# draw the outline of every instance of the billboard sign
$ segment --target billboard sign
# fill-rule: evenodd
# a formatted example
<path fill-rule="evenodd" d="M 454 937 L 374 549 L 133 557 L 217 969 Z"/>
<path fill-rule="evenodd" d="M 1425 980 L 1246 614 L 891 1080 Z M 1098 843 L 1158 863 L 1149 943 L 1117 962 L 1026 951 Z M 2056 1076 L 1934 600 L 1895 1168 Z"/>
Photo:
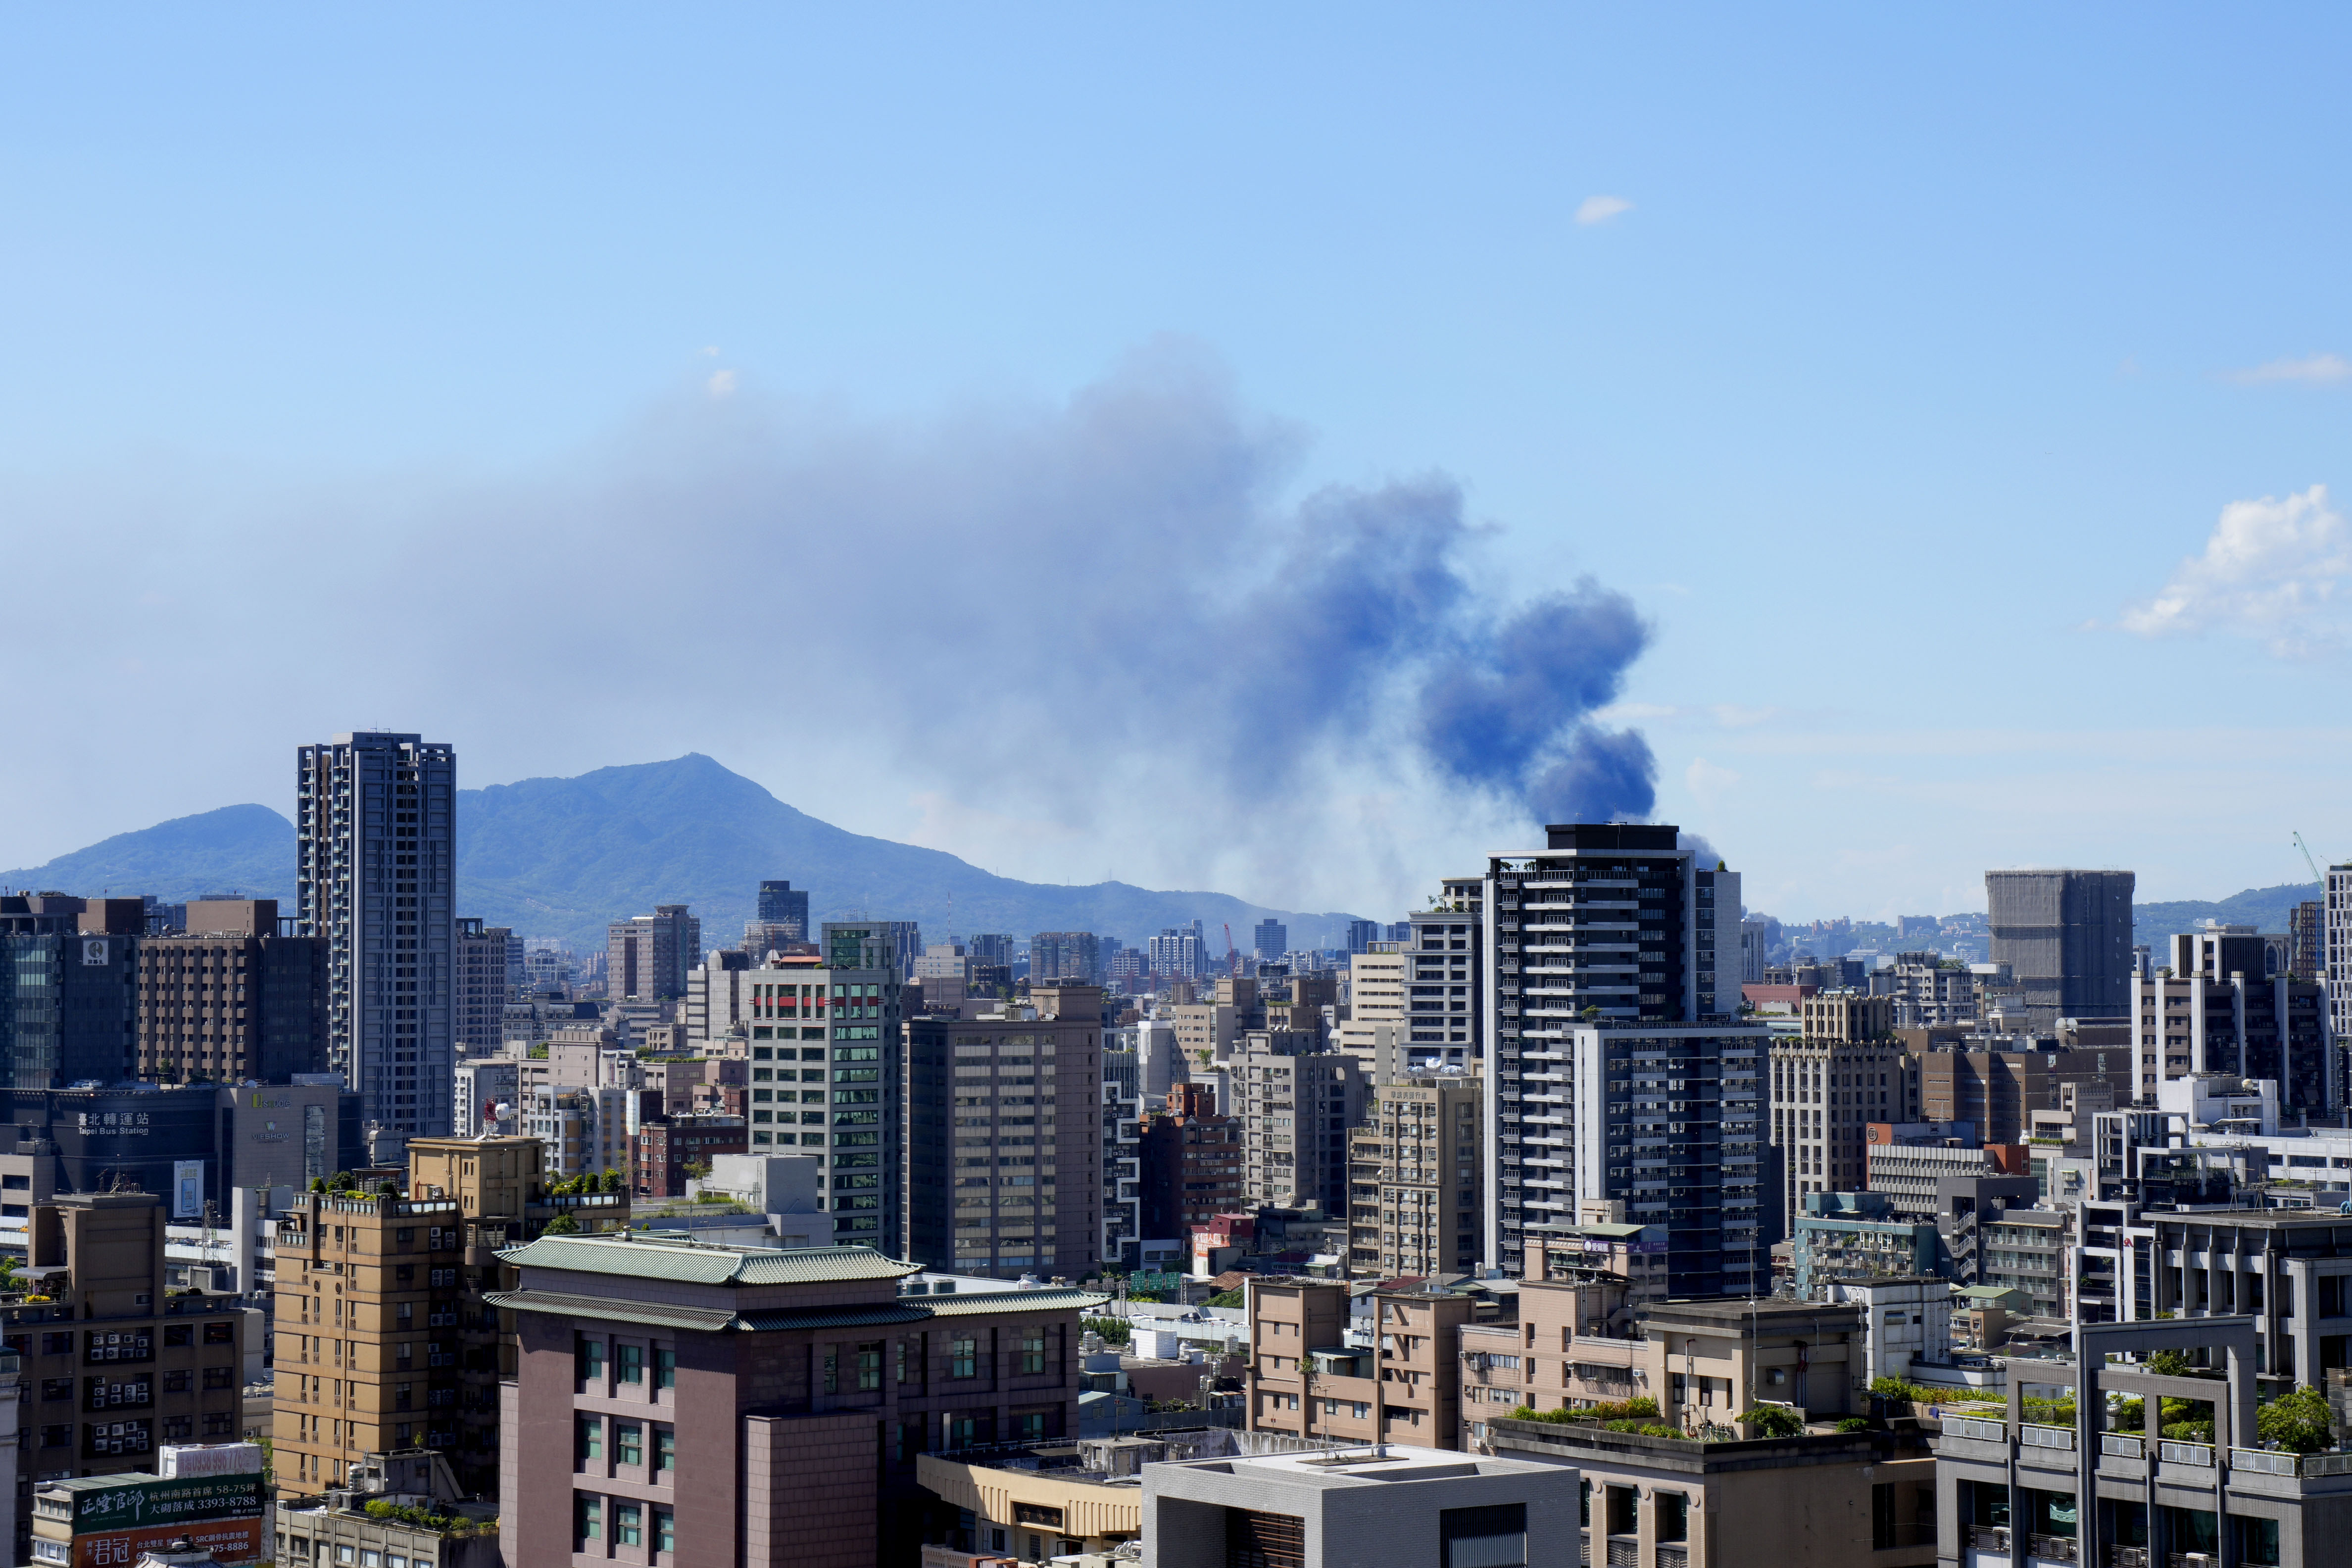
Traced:
<path fill-rule="evenodd" d="M 265 1561 L 262 1517 L 257 1512 L 250 1517 L 177 1524 L 155 1525 L 78 1535 L 73 1540 L 69 1568 L 131 1568 L 145 1552 L 164 1550 L 184 1537 L 192 1548 L 227 1568 Z"/>
<path fill-rule="evenodd" d="M 173 1162 L 173 1216 L 177 1219 L 200 1220 L 204 1215 L 205 1163 L 201 1160 L 181 1160 Z"/>
<path fill-rule="evenodd" d="M 260 1474 L 251 1472 L 216 1477 L 163 1479 L 136 1474 L 124 1477 L 121 1484 L 75 1490 L 72 1496 L 74 1533 L 118 1531 L 154 1525 L 183 1528 L 190 1522 L 261 1515 Z"/>

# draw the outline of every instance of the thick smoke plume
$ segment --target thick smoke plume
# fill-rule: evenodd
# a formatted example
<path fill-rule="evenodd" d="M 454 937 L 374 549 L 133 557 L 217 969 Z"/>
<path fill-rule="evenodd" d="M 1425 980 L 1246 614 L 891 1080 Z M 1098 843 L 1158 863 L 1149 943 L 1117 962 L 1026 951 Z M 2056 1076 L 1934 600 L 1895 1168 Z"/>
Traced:
<path fill-rule="evenodd" d="M 1299 441 L 1293 430 L 1244 415 L 1217 369 L 1181 348 L 1158 348 L 1057 407 L 978 407 L 923 425 L 857 420 L 826 409 L 697 391 L 567 471 L 486 485 L 394 479 L 257 498 L 176 477 L 168 493 L 16 497 L 46 519 L 22 586 L 56 623 L 118 626 L 121 669 L 96 672 L 79 655 L 47 686 L 100 711 L 114 681 L 147 718 L 137 751 L 240 757 L 253 782 L 170 803 L 181 811 L 247 797 L 276 804 L 297 741 L 378 723 L 420 728 L 459 743 L 468 783 L 706 751 L 813 813 L 1052 880 L 1223 879 L 1234 891 L 1362 900 L 1387 878 L 1424 891 L 1428 864 L 1385 866 L 1365 850 L 1419 821 L 1523 824 L 1648 813 L 1656 767 L 1641 735 L 1595 724 L 1650 634 L 1626 597 L 1583 578 L 1509 603 L 1481 584 L 1482 542 L 1455 484 L 1436 476 L 1283 500 Z M 268 712 L 174 719 L 152 675 L 228 626 L 257 626 L 278 651 Z M 126 806 L 114 827 L 173 812 Z"/>

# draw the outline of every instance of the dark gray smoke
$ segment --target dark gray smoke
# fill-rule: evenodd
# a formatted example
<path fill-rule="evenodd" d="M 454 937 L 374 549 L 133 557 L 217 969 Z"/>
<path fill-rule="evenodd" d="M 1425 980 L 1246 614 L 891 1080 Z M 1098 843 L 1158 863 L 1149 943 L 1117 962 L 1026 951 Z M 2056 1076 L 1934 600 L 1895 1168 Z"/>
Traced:
<path fill-rule="evenodd" d="M 1420 693 L 1421 737 L 1441 766 L 1466 784 L 1522 794 L 1540 823 L 1647 816 L 1654 802 L 1655 761 L 1636 731 L 1611 731 L 1589 722 L 1588 714 L 1615 700 L 1627 668 L 1646 646 L 1649 632 L 1629 600 L 1586 577 L 1570 593 L 1551 594 L 1505 617 L 1491 605 L 1479 606 Z"/>
<path fill-rule="evenodd" d="M 706 751 L 812 813 L 1057 880 L 1185 879 L 1303 897 L 1335 867 L 1402 895 L 1426 884 L 1432 844 L 1372 865 L 1405 825 L 1645 815 L 1656 768 L 1640 735 L 1594 725 L 1649 635 L 1627 599 L 1586 579 L 1508 603 L 1489 590 L 1458 487 L 1441 476 L 1280 499 L 1296 465 L 1297 433 L 1242 411 L 1218 367 L 1181 346 L 1160 345 L 1058 406 L 976 405 L 918 425 L 700 388 L 561 469 L 491 483 L 372 479 L 269 497 L 159 475 L 152 489 L 0 497 L 26 521 L 18 586 L 64 622 L 141 603 L 119 693 L 81 662 L 54 671 L 81 717 L 142 693 L 136 665 L 169 661 L 223 625 L 272 626 L 334 584 L 354 610 L 399 606 L 397 655 L 381 637 L 318 638 L 278 670 L 270 710 L 231 726 L 158 713 L 136 749 L 116 758 L 90 733 L 83 775 L 132 774 L 151 749 L 222 758 L 245 782 L 208 779 L 178 810 L 247 798 L 282 805 L 287 758 L 296 742 L 382 722 L 457 742 L 467 782 L 509 779 Z M 107 539 L 116 567 L 94 572 L 71 540 Z M 1430 780 L 1458 798 L 1428 812 Z M 147 805 L 112 827 L 173 814 Z"/>

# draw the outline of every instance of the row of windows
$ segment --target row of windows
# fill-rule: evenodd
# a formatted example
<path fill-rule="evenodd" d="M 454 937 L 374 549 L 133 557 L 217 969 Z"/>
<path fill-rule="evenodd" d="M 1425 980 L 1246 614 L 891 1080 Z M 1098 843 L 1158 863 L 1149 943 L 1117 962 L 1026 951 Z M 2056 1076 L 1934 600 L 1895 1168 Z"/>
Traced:
<path fill-rule="evenodd" d="M 636 1501 L 583 1494 L 575 1498 L 574 1524 L 574 1551 L 584 1551 L 604 1540 L 608 1515 L 614 1544 L 625 1547 L 641 1547 L 647 1544 L 648 1513 L 654 1552 L 672 1554 L 677 1549 L 674 1510 L 665 1507 L 648 1507 Z"/>

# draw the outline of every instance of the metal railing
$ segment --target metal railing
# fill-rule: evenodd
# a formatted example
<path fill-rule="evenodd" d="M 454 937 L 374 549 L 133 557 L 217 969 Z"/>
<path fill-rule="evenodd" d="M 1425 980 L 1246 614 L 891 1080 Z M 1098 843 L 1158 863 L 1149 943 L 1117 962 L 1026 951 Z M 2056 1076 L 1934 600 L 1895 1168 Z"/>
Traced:
<path fill-rule="evenodd" d="M 1668 1544 L 1661 1543 L 1654 1547 L 1655 1568 L 1687 1568 L 1688 1554 L 1686 1546 L 1680 1544 Z"/>
<path fill-rule="evenodd" d="M 1946 1415 L 1942 1423 L 1943 1433 L 1947 1436 L 1990 1441 L 2005 1441 L 2007 1435 L 2006 1424 L 2001 1421 Z"/>
<path fill-rule="evenodd" d="M 2146 1456 L 2145 1441 L 2141 1437 L 2108 1433 L 2102 1433 L 2100 1452 L 2105 1455 L 2142 1460 Z"/>
<path fill-rule="evenodd" d="M 2299 1474 L 2298 1456 L 2289 1453 L 2233 1447 L 2229 1450 L 2230 1464 L 2234 1468 L 2275 1475 L 2294 1476 Z"/>
<path fill-rule="evenodd" d="M 2071 1563 L 2078 1562 L 2078 1543 L 2076 1538 L 2040 1534 L 2029 1537 L 2029 1556 L 2045 1561 Z"/>
<path fill-rule="evenodd" d="M 2074 1428 L 2043 1424 L 2026 1423 L 2021 1426 L 2021 1440 L 2022 1445 L 2073 1452 L 2077 1445 Z"/>
<path fill-rule="evenodd" d="M 2168 1440 L 2159 1442 L 2159 1458 L 2163 1462 L 2209 1468 L 2214 1466 L 2214 1454 L 2211 1445 Z"/>

